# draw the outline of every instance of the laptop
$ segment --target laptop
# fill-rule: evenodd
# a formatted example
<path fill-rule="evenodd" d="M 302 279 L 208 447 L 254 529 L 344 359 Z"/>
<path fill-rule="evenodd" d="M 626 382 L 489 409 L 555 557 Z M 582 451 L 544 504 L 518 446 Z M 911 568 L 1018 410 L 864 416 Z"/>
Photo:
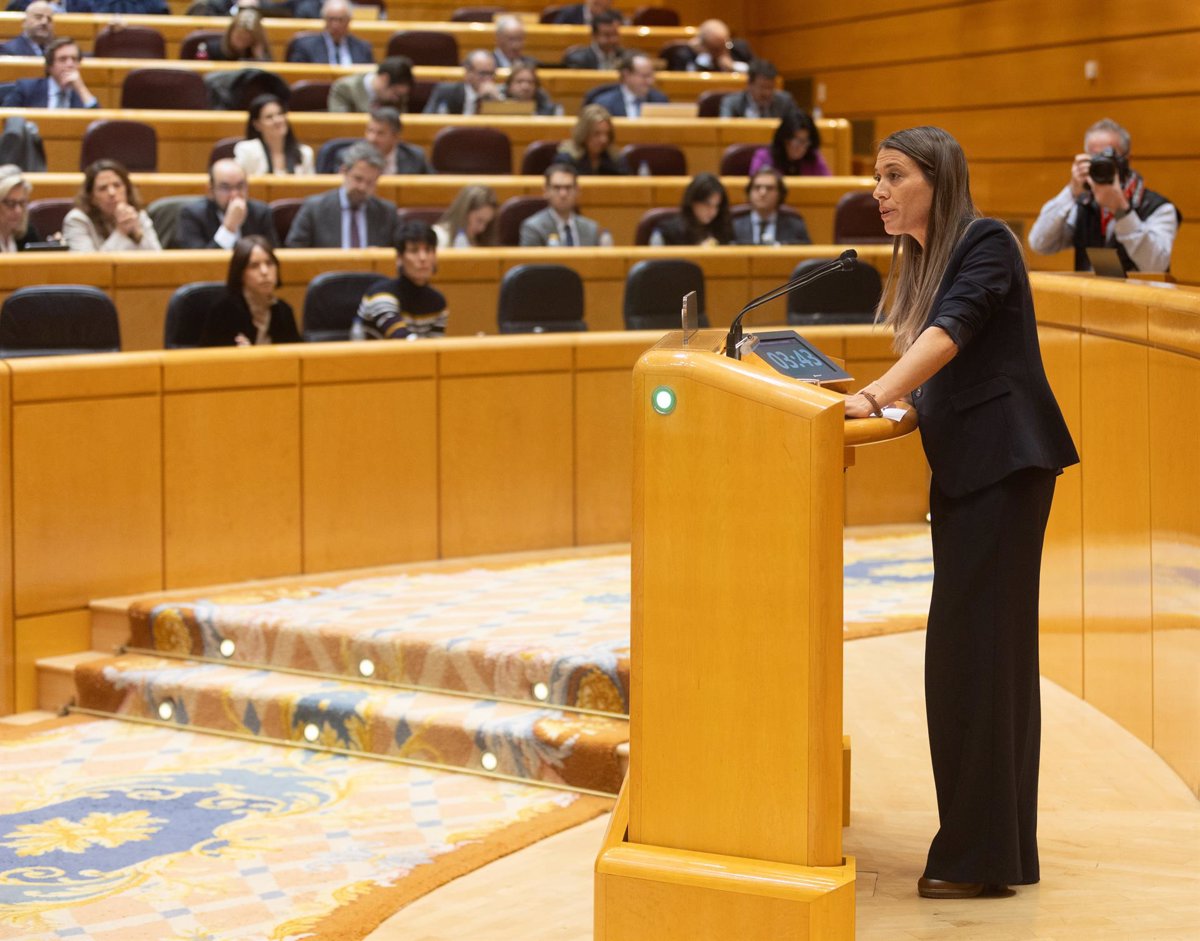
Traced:
<path fill-rule="evenodd" d="M 1124 279 L 1128 277 L 1120 260 L 1117 249 L 1106 247 L 1086 247 L 1086 253 L 1092 270 L 1097 276 Z"/>

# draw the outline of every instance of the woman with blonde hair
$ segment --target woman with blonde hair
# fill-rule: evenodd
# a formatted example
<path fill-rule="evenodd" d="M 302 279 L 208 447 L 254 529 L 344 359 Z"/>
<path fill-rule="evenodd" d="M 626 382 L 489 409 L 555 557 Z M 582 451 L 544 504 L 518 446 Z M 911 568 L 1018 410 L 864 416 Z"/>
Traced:
<path fill-rule="evenodd" d="M 161 248 L 152 220 L 141 206 L 139 196 L 124 165 L 112 159 L 104 158 L 94 162 L 85 169 L 83 184 L 75 199 L 75 205 L 64 218 L 62 233 L 69 250 L 76 251 L 157 251 Z"/>
<path fill-rule="evenodd" d="M 433 227 L 440 248 L 464 248 L 497 245 L 497 233 L 498 199 L 491 187 L 480 185 L 468 185 L 460 190 L 447 210 Z"/>
<path fill-rule="evenodd" d="M 0 165 L 0 252 L 8 253 L 22 251 L 28 244 L 40 241 L 39 235 L 31 226 L 29 220 L 29 206 L 32 187 L 22 174 L 21 168 L 14 164 Z"/>
<path fill-rule="evenodd" d="M 554 162 L 565 162 L 574 166 L 578 175 L 627 175 L 629 170 L 624 160 L 612 150 L 615 139 L 612 114 L 603 105 L 591 104 L 582 108 L 572 131 L 570 139 L 562 144 Z"/>
<path fill-rule="evenodd" d="M 940 824 L 917 892 L 932 899 L 1011 894 L 1006 887 L 1040 881 L 1036 828 L 1040 730 L 1038 600 L 1043 539 L 1057 474 L 1079 460 L 1042 366 L 1031 288 L 1019 242 L 1000 220 L 980 218 L 971 198 L 966 157 L 954 137 L 938 127 L 920 127 L 894 133 L 878 146 L 874 192 L 885 229 L 894 239 L 894 255 L 877 316 L 893 326 L 899 360 L 880 378 L 846 399 L 846 417 L 863 418 L 908 395 L 915 408 L 932 477 L 930 491 L 934 576 L 926 639 L 926 710 Z"/>

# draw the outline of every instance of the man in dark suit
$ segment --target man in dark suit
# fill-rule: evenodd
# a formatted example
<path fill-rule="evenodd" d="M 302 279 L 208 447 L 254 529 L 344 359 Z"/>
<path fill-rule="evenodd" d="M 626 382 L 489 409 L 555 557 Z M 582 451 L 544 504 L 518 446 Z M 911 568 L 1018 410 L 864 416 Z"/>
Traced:
<path fill-rule="evenodd" d="M 481 49 L 470 52 L 464 61 L 464 82 L 443 82 L 436 85 L 424 109 L 426 114 L 463 114 L 470 115 L 478 113 L 478 101 L 483 100 L 497 100 L 500 96 L 495 80 L 496 70 L 495 60 L 491 52 Z"/>
<path fill-rule="evenodd" d="M 612 10 L 595 15 L 591 25 L 592 43 L 586 47 L 578 47 L 571 50 L 564 56 L 563 67 L 568 69 L 605 70 L 619 68 L 625 53 L 620 44 L 620 16 Z"/>
<path fill-rule="evenodd" d="M 495 18 L 495 46 L 493 55 L 497 68 L 510 68 L 525 57 L 524 50 L 526 35 L 524 24 L 519 17 L 512 15 L 505 15 Z"/>
<path fill-rule="evenodd" d="M 776 88 L 777 72 L 774 65 L 767 60 L 755 58 L 750 64 L 746 89 L 739 93 L 730 93 L 721 98 L 720 117 L 747 118 L 779 118 L 798 107 L 794 98 L 786 92 Z"/>
<path fill-rule="evenodd" d="M 325 0 L 321 13 L 326 28 L 319 34 L 299 37 L 290 45 L 287 58 L 292 62 L 338 65 L 368 64 L 375 62 L 371 44 L 350 34 L 351 12 L 348 0 Z"/>
<path fill-rule="evenodd" d="M 276 242 L 276 232 L 269 206 L 261 201 L 249 199 L 247 178 L 241 166 L 233 159 L 220 159 L 209 168 L 209 195 L 185 206 L 180 212 L 172 247 L 199 249 L 232 249 L 240 238 L 251 235 L 264 236 L 274 246 Z"/>
<path fill-rule="evenodd" d="M 544 173 L 545 185 L 544 194 L 548 204 L 546 208 L 530 216 L 521 223 L 518 244 L 523 247 L 592 247 L 612 244 L 611 236 L 596 221 L 577 214 L 578 192 L 577 172 L 572 164 L 552 163 Z"/>
<path fill-rule="evenodd" d="M 95 96 L 89 91 L 79 71 L 81 55 L 78 45 L 72 40 L 66 37 L 52 40 L 46 48 L 45 56 L 46 78 L 18 80 L 4 101 L 4 106 L 11 108 L 97 108 L 99 103 Z"/>
<path fill-rule="evenodd" d="M 733 219 L 735 244 L 760 245 L 812 244 L 805 222 L 798 214 L 779 212 L 786 199 L 787 191 L 784 179 L 774 168 L 764 167 L 756 172 L 750 179 L 746 187 L 746 194 L 751 208 L 751 212 Z"/>
<path fill-rule="evenodd" d="M 377 108 L 369 115 L 364 139 L 384 157 L 383 175 L 397 175 L 426 174 L 432 172 L 424 152 L 419 146 L 401 140 L 402 124 L 400 112 L 393 108 Z"/>
<path fill-rule="evenodd" d="M 46 46 L 54 39 L 53 8 L 46 0 L 35 0 L 26 7 L 21 35 L 0 45 L 0 56 L 44 56 Z"/>
<path fill-rule="evenodd" d="M 590 25 L 596 16 L 603 12 L 609 11 L 612 7 L 612 0 L 587 0 L 587 2 L 566 6 L 559 13 L 555 20 L 555 24 L 570 25 Z"/>
<path fill-rule="evenodd" d="M 728 26 L 720 19 L 710 19 L 701 23 L 694 38 L 687 43 L 687 48 L 677 51 L 668 57 L 670 70 L 732 72 L 748 72 L 750 63 L 754 57 L 749 45 L 744 39 L 732 40 Z"/>
<path fill-rule="evenodd" d="M 349 146 L 342 154 L 343 185 L 337 189 L 306 199 L 292 224 L 286 242 L 287 247 L 349 248 L 358 249 L 370 246 L 387 247 L 394 245 L 398 221 L 396 206 L 373 195 L 385 161 L 371 144 L 362 141 Z"/>
<path fill-rule="evenodd" d="M 646 103 L 665 103 L 669 100 L 666 95 L 654 88 L 655 76 L 653 62 L 645 53 L 633 52 L 624 56 L 620 69 L 621 82 L 618 86 L 596 96 L 592 102 L 603 106 L 615 117 L 637 118 L 641 116 L 641 106 Z"/>

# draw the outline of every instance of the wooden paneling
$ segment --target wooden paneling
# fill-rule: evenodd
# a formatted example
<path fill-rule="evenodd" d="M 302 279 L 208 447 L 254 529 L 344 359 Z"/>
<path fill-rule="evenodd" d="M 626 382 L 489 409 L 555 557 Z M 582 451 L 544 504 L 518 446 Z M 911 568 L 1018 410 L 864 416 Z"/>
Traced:
<path fill-rule="evenodd" d="M 574 459 L 576 543 L 581 544 L 628 541 L 631 509 L 632 416 L 627 404 L 631 395 L 631 365 L 622 369 L 576 372 L 574 393 L 575 425 Z"/>
<path fill-rule="evenodd" d="M 35 665 L 38 659 L 84 650 L 90 647 L 90 612 L 84 607 L 75 610 L 17 619 L 15 627 L 16 645 L 16 668 L 15 711 L 21 712 L 38 708 L 37 686 Z"/>
<path fill-rule="evenodd" d="M 11 653 L 15 648 L 13 589 L 13 548 L 11 535 L 13 531 L 12 498 L 12 460 L 0 459 L 0 715 L 14 710 L 16 673 Z M 11 455 L 12 440 L 11 377 L 6 363 L 0 363 L 0 442 L 5 442 Z"/>

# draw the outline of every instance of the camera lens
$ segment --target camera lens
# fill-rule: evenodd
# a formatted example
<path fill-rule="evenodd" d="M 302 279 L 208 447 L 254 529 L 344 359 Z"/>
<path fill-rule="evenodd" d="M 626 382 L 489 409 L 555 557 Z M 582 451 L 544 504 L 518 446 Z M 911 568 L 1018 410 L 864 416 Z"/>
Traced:
<path fill-rule="evenodd" d="M 1110 184 L 1115 180 L 1117 173 L 1116 153 L 1110 148 L 1106 149 L 1091 157 L 1089 175 L 1094 182 L 1102 184 Z"/>

